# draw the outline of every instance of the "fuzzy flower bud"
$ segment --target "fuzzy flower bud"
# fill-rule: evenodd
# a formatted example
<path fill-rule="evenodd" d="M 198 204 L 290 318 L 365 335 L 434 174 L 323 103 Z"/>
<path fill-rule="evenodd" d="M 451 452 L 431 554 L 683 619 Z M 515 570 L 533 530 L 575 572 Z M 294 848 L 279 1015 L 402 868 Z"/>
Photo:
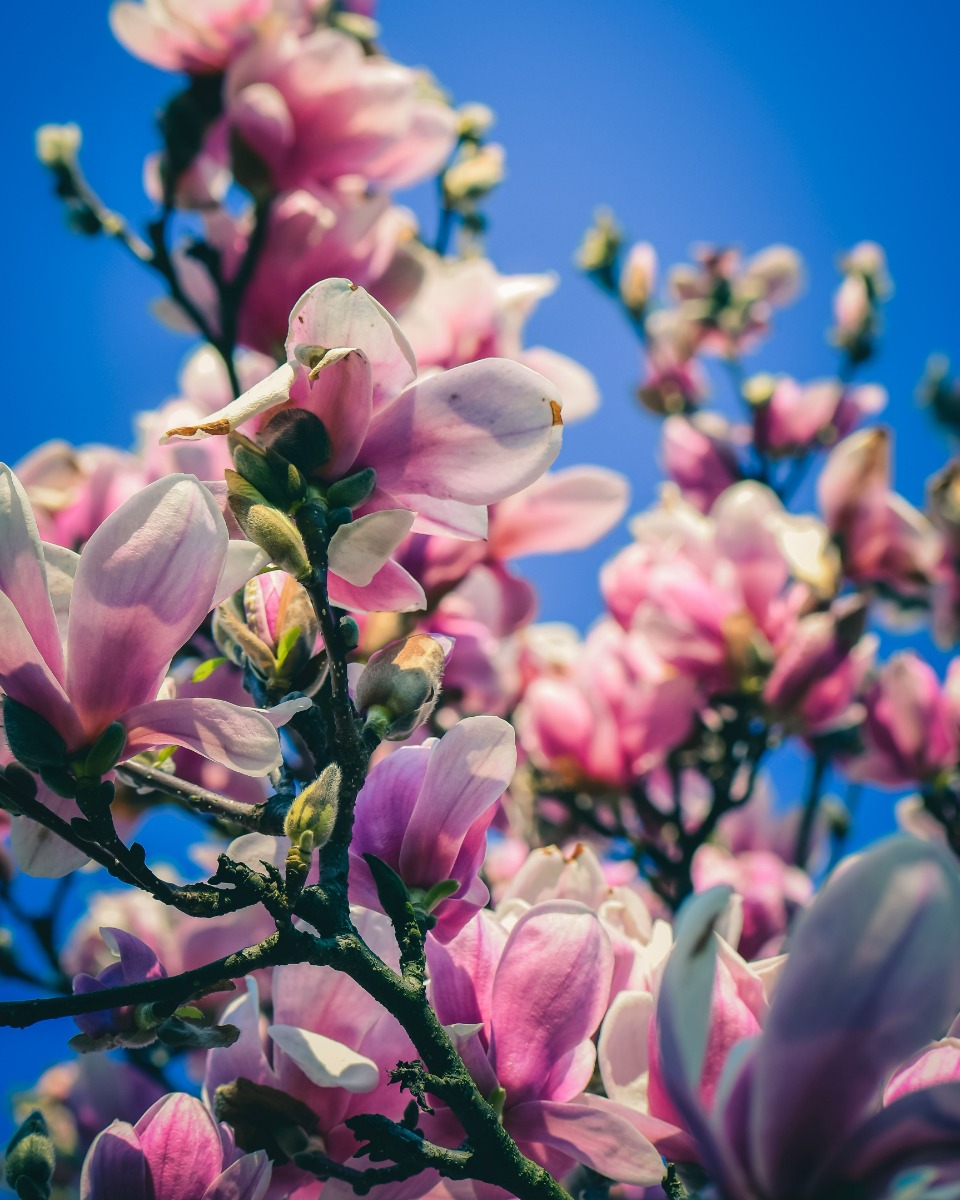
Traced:
<path fill-rule="evenodd" d="M 298 844 L 304 833 L 312 834 L 312 848 L 320 848 L 330 839 L 336 819 L 341 775 L 339 767 L 335 764 L 329 764 L 318 778 L 304 788 L 295 799 L 286 816 L 284 831 L 291 843 Z"/>
<path fill-rule="evenodd" d="M 502 182 L 504 175 L 504 150 L 499 144 L 486 144 L 465 155 L 445 172 L 443 178 L 444 197 L 449 206 L 456 209 L 477 201 Z"/>
<path fill-rule="evenodd" d="M 225 474 L 229 489 L 228 504 L 245 535 L 269 554 L 275 564 L 299 581 L 307 577 L 311 570 L 308 556 L 299 532 L 291 519 L 267 501 L 263 495 L 246 480 L 235 472 L 227 470 Z"/>
<path fill-rule="evenodd" d="M 430 716 L 438 696 L 445 662 L 451 645 L 448 639 L 439 639 L 423 634 L 414 634 L 400 641 L 393 643 L 372 655 L 358 681 L 355 699 L 360 711 L 368 714 L 368 720 L 380 727 L 386 740 L 404 740 Z"/>
<path fill-rule="evenodd" d="M 6 1181 L 20 1200 L 49 1200 L 55 1164 L 54 1146 L 46 1122 L 40 1112 L 35 1110 L 26 1119 L 14 1135 L 7 1148 L 4 1160 Z"/>
<path fill-rule="evenodd" d="M 73 123 L 63 125 L 47 124 L 36 129 L 35 144 L 37 158 L 44 165 L 50 167 L 61 165 L 69 165 L 73 163 L 81 145 L 82 135 L 80 127 Z"/>
<path fill-rule="evenodd" d="M 623 242 L 623 236 L 610 210 L 602 209 L 595 214 L 594 223 L 586 232 L 576 255 L 577 265 L 584 271 L 591 274 L 607 274 L 612 271 Z"/>

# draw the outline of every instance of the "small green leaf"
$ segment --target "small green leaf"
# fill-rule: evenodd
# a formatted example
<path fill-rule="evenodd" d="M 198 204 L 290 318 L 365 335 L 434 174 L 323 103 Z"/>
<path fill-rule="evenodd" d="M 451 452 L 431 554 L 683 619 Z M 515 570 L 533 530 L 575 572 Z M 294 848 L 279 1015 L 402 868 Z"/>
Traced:
<path fill-rule="evenodd" d="M 191 683 L 201 683 L 210 677 L 217 668 L 227 661 L 226 657 L 222 656 L 217 656 L 204 661 L 196 668 L 191 677 Z M 171 746 L 169 749 L 171 753 L 173 749 Z"/>
<path fill-rule="evenodd" d="M 281 637 L 277 647 L 276 656 L 277 672 L 281 671 L 287 658 L 288 658 L 302 632 L 301 626 L 295 625 L 288 629 Z"/>
<path fill-rule="evenodd" d="M 167 746 L 160 750 L 156 755 L 153 761 L 153 766 L 157 767 L 161 766 L 171 758 L 178 747 L 174 746 Z"/>

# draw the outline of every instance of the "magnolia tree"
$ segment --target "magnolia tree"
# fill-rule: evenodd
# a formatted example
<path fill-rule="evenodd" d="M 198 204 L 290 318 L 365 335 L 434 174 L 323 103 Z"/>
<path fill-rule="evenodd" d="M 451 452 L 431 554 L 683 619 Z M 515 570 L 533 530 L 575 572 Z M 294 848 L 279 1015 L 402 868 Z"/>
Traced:
<path fill-rule="evenodd" d="M 0 968 L 44 995 L 0 1003 L 0 1024 L 12 1030 L 69 1015 L 74 1053 L 21 1098 L 5 1178 L 20 1200 L 330 1200 L 355 1194 L 402 1200 L 705 1197 L 739 1200 L 960 1197 L 960 659 L 945 677 L 909 650 L 878 662 L 877 626 L 928 623 L 946 648 L 960 635 L 960 468 L 950 464 L 930 482 L 926 514 L 894 492 L 883 388 L 867 379 L 890 283 L 881 247 L 864 242 L 843 256 L 834 314 L 835 376 L 811 381 L 749 373 L 749 356 L 802 286 L 799 256 L 779 245 L 744 260 L 731 248 L 701 248 L 660 285 L 654 248 L 628 244 L 608 214 L 587 231 L 578 261 L 637 331 L 642 357 L 639 402 L 659 417 L 666 484 L 600 575 L 605 608 L 587 634 L 536 622 L 537 597 L 512 560 L 586 548 L 625 517 L 629 483 L 600 465 L 550 471 L 564 430 L 599 402 L 590 374 L 560 352 L 524 344 L 523 324 L 552 278 L 500 275 L 484 254 L 484 199 L 503 174 L 486 107 L 456 107 L 431 78 L 385 57 L 369 0 L 118 0 L 110 24 L 129 52 L 183 79 L 160 118 L 160 150 L 148 160 L 143 232 L 107 207 L 80 172 L 76 127 L 41 128 L 37 147 L 76 230 L 116 240 L 164 285 L 157 314 L 198 338 L 173 398 L 139 418 L 135 451 L 47 442 L 0 476 L 0 686 L 2 690 L 0 898 L 12 921 Z M 899 788 L 902 835 L 845 857 L 858 787 Z M 201 879 L 175 878 L 137 837 L 145 813 L 177 805 Z M 783 745 L 809 761 L 804 800 L 775 804 L 763 768 Z M 432 245 L 393 193 L 425 179 L 437 180 L 438 232 Z M 938 416 L 955 422 L 960 397 L 938 363 L 923 386 Z M 706 359 L 727 372 L 737 415 L 708 407 Z M 20 874 L 60 879 L 48 911 L 23 906 Z M 796 511 L 795 495 L 815 471 L 817 512 Z M 71 922 L 64 904 L 78 871 L 90 881 Z M 820 802 L 829 783 L 847 798 Z"/>

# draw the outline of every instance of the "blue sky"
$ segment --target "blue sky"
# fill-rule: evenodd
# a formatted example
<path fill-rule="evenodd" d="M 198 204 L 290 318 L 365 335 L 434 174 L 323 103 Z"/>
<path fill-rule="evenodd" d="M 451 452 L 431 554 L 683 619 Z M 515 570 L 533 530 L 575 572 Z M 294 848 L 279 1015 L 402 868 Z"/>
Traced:
<path fill-rule="evenodd" d="M 807 261 L 809 284 L 803 301 L 777 318 L 778 335 L 749 365 L 810 378 L 830 372 L 835 357 L 825 338 L 838 251 L 863 238 L 886 246 L 897 291 L 887 310 L 888 343 L 868 376 L 889 387 L 899 489 L 919 503 L 926 476 L 943 462 L 949 447 L 913 405 L 913 391 L 929 351 L 960 355 L 960 249 L 956 66 L 960 8 L 932 0 L 858 0 L 709 3 L 704 0 L 604 0 L 450 5 L 449 0 L 382 0 L 383 42 L 399 61 L 430 67 L 458 101 L 483 100 L 498 112 L 496 135 L 508 149 L 508 179 L 491 204 L 490 255 L 504 272 L 556 270 L 562 284 L 531 321 L 529 337 L 583 360 L 600 380 L 604 407 L 590 422 L 569 428 L 561 462 L 601 462 L 626 472 L 635 486 L 635 510 L 651 501 L 658 479 L 656 426 L 631 400 L 639 369 L 636 346 L 624 323 L 572 266 L 572 255 L 597 203 L 610 204 L 633 236 L 655 242 L 665 263 L 683 260 L 695 241 L 734 242 L 751 252 L 773 242 L 790 242 Z M 127 444 L 132 414 L 169 396 L 188 342 L 155 326 L 147 308 L 158 287 L 114 246 L 70 235 L 32 151 L 33 130 L 41 122 L 75 120 L 85 128 L 84 165 L 104 200 L 133 218 L 146 215 L 139 165 L 154 145 L 152 115 L 177 81 L 131 59 L 112 41 L 102 0 L 49 0 L 16 9 L 6 63 L 8 101 L 3 134 L 7 363 L 1 457 L 10 463 L 50 436 Z M 575 560 L 539 560 L 530 570 L 544 590 L 543 615 L 587 625 L 597 612 L 596 568 L 626 536 L 622 531 Z M 56 1051 L 50 1030 L 18 1035 L 7 1081 L 19 1087 Z M 413 201 L 430 231 L 435 221 L 427 189 Z M 799 786 L 786 767 L 780 790 Z M 876 823 L 889 821 L 888 801 Z"/>

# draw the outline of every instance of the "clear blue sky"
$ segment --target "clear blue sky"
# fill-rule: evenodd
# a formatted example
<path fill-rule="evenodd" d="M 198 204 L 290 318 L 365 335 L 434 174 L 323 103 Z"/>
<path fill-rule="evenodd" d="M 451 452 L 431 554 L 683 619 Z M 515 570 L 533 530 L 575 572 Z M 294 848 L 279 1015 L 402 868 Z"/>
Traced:
<path fill-rule="evenodd" d="M 738 243 L 748 251 L 785 240 L 806 258 L 810 281 L 804 301 L 778 318 L 779 337 L 751 363 L 808 378 L 830 372 L 834 355 L 824 339 L 838 251 L 866 237 L 886 246 L 897 291 L 887 313 L 888 343 L 871 376 L 888 386 L 897 439 L 897 486 L 915 503 L 948 448 L 913 406 L 913 390 L 928 353 L 937 349 L 960 359 L 960 254 L 957 60 L 960 8 L 934 0 L 782 0 L 719 4 L 701 0 L 490 1 L 455 5 L 446 0 L 382 0 L 383 42 L 399 61 L 429 66 L 458 101 L 484 100 L 498 112 L 497 135 L 508 151 L 509 178 L 491 206 L 490 254 L 504 272 L 556 269 L 563 283 L 531 323 L 531 338 L 580 358 L 598 376 L 604 399 L 600 415 L 568 431 L 562 462 L 598 461 L 625 471 L 634 482 L 637 509 L 650 501 L 657 480 L 655 423 L 637 413 L 631 397 L 638 370 L 634 340 L 609 306 L 572 268 L 571 257 L 597 203 L 611 204 L 633 236 L 654 241 L 664 263 L 681 260 L 694 240 Z M 32 151 L 33 129 L 41 122 L 75 120 L 85 128 L 84 167 L 108 203 L 134 217 L 147 214 L 140 183 L 141 158 L 154 146 L 152 117 L 177 81 L 130 58 L 111 39 L 102 0 L 51 0 L 17 7 L 7 23 L 4 214 L 7 342 L 2 457 L 11 463 L 48 436 L 128 444 L 131 415 L 169 395 L 188 342 L 155 326 L 146 309 L 157 287 L 112 245 L 69 235 Z M 587 624 L 599 610 L 594 570 L 625 537 L 622 533 L 572 564 L 540 560 L 531 570 L 545 591 L 544 616 Z M 51 1030 L 3 1037 L 2 1085 L 19 1086 L 56 1053 Z M 434 218 L 425 195 L 415 200 L 429 231 Z"/>

